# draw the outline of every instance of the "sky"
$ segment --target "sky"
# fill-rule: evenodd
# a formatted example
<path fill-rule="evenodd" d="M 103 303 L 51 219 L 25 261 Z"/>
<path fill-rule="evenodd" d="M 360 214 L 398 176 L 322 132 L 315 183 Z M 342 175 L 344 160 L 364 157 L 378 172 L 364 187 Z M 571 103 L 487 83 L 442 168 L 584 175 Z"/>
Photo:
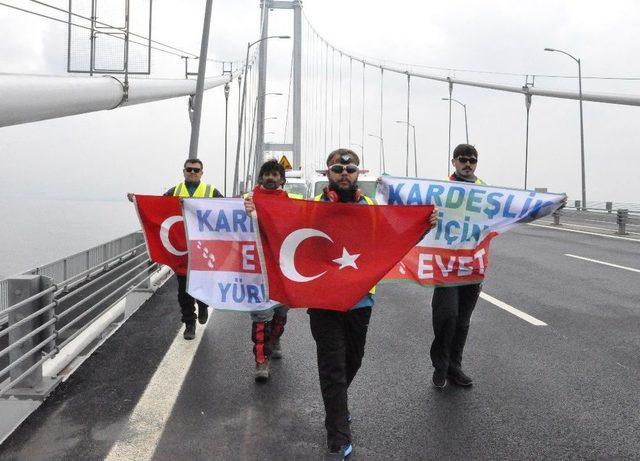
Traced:
<path fill-rule="evenodd" d="M 640 77 L 637 46 L 640 41 L 640 3 L 632 0 L 593 1 L 543 0 L 535 2 L 452 0 L 446 1 L 304 0 L 304 11 L 316 30 L 339 49 L 377 61 L 411 63 L 416 70 L 437 75 L 523 86 L 526 75 L 577 75 L 577 64 L 564 55 L 542 51 L 546 46 L 565 50 L 581 58 L 583 76 Z M 1 181 L 8 196 L 122 200 L 126 192 L 161 193 L 180 180 L 182 163 L 187 156 L 190 130 L 185 97 L 160 102 L 9 127 L 0 128 Z M 523 188 L 525 141 L 525 96 L 456 85 L 452 96 L 467 104 L 469 140 L 479 150 L 478 176 L 493 185 Z M 638 202 L 639 187 L 634 179 L 635 148 L 640 142 L 640 108 L 584 102 L 584 117 L 587 201 Z M 579 109 L 577 101 L 534 97 L 530 115 L 529 187 L 545 187 L 554 192 L 565 192 L 574 200 L 580 195 L 580 164 Z M 67 26 L 0 6 L 0 21 L 4 38 L 0 43 L 1 72 L 66 75 Z M 440 98 L 448 96 L 447 84 L 412 78 L 411 121 L 415 126 L 419 177 L 444 179 L 448 160 L 448 104 Z M 225 60 L 244 60 L 247 43 L 259 37 L 259 0 L 214 0 L 209 56 Z M 368 134 L 380 134 L 380 70 L 367 68 L 364 106 L 360 83 L 353 87 L 352 138 L 347 140 L 345 114 L 338 139 L 336 125 L 327 150 L 353 143 L 361 144 L 373 174 L 378 174 L 379 141 Z M 152 38 L 189 51 L 199 51 L 204 0 L 154 0 Z M 406 129 L 394 121 L 406 118 L 406 77 L 385 73 L 383 127 L 387 173 L 405 175 Z M 221 88 L 209 91 L 205 97 L 199 156 L 205 163 L 205 179 L 222 189 L 224 181 L 224 96 Z M 267 91 L 285 94 L 268 98 L 266 115 L 279 118 L 267 122 L 267 140 L 284 141 L 291 48 L 290 40 L 270 43 Z M 640 95 L 640 81 L 583 79 L 583 91 Z M 151 77 L 182 78 L 184 64 L 180 58 L 153 52 Z M 234 83 L 230 97 L 228 189 L 231 185 L 239 88 Z M 276 10 L 271 15 L 270 34 L 292 34 L 291 12 Z M 578 90 L 576 78 L 535 78 L 536 88 Z M 464 115 L 461 106 L 452 106 L 452 146 L 465 141 Z M 6 0 L 11 4 L 49 14 L 53 12 L 27 0 Z M 303 103 L 303 120 L 316 124 L 319 115 L 309 103 Z M 313 44 L 305 43 L 304 50 L 309 63 L 318 55 Z M 141 16 L 146 2 L 138 1 L 134 15 Z M 46 0 L 66 10 L 67 0 Z M 219 74 L 219 66 L 210 63 L 208 75 Z M 361 82 L 362 69 L 354 69 L 354 82 Z M 302 75 L 308 88 L 312 88 L 312 75 Z M 432 66 L 459 70 L 443 71 L 416 66 Z M 364 107 L 365 131 L 359 126 Z M 514 77 L 484 72 L 516 73 Z M 73 4 L 82 9 L 83 0 L 74 0 Z M 326 153 L 315 151 L 315 158 Z"/>

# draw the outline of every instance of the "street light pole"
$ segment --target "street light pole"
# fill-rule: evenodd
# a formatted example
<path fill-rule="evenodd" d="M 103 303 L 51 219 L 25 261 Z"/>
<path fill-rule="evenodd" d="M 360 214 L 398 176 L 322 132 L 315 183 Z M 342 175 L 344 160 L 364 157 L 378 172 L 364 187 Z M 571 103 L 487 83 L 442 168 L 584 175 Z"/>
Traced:
<path fill-rule="evenodd" d="M 579 93 L 580 126 L 581 156 L 581 179 L 582 185 L 582 210 L 586 212 L 586 192 L 585 169 L 584 141 L 583 118 L 583 103 L 582 92 L 581 69 L 581 60 L 562 50 L 550 48 L 544 48 L 545 51 L 561 53 L 571 58 L 577 63 L 578 67 Z"/>
<path fill-rule="evenodd" d="M 380 167 L 381 169 L 380 173 L 383 174 L 386 170 L 384 152 L 384 144 L 383 137 L 373 134 L 370 133 L 369 136 L 379 139 L 380 143 L 380 155 L 381 163 Z"/>
<path fill-rule="evenodd" d="M 417 179 L 418 176 L 417 153 L 416 136 L 416 130 L 415 125 L 411 125 L 413 130 L 414 146 L 414 174 Z"/>
<path fill-rule="evenodd" d="M 408 174 L 409 168 L 408 164 L 409 162 L 409 137 L 410 117 L 410 91 L 411 87 L 410 82 L 410 75 L 411 74 L 407 73 L 407 115 L 406 122 L 407 126 L 406 135 L 406 151 L 405 172 L 405 176 L 408 177 L 409 173 Z"/>
<path fill-rule="evenodd" d="M 450 171 L 450 166 L 449 158 L 451 154 L 451 128 L 452 106 L 451 101 L 453 89 L 453 84 L 451 80 L 449 80 L 449 86 L 448 84 L 449 92 L 449 112 L 448 135 L 448 141 L 447 164 L 447 174 L 449 177 Z"/>
<path fill-rule="evenodd" d="M 466 104 L 465 104 L 458 100 L 453 98 L 442 98 L 443 101 L 449 101 L 449 102 L 451 106 L 451 102 L 455 102 L 459 104 L 463 107 L 464 111 L 465 124 L 466 142 L 469 145 L 468 125 Z M 450 125 L 451 123 L 451 114 L 450 116 Z"/>
<path fill-rule="evenodd" d="M 415 125 L 403 120 L 396 120 L 396 123 L 405 124 L 407 125 L 407 129 L 408 131 L 410 127 L 413 131 L 414 155 L 414 171 L 416 178 L 417 176 L 417 158 L 416 135 L 416 130 Z M 408 177 L 408 155 L 407 157 L 406 173 Z"/>
<path fill-rule="evenodd" d="M 532 97 L 530 93 L 526 93 L 525 96 L 526 118 L 526 127 L 525 150 L 525 159 L 524 182 L 524 189 L 527 190 L 528 170 L 528 158 L 529 136 L 529 126 L 530 112 Z"/>
<path fill-rule="evenodd" d="M 465 120 L 465 125 L 466 139 L 466 143 L 469 144 L 468 126 L 467 117 L 467 109 L 465 104 L 463 104 Z"/>
<path fill-rule="evenodd" d="M 227 196 L 227 170 L 228 148 L 228 108 L 230 89 L 230 84 L 226 83 L 224 87 L 225 105 L 225 125 L 224 148 L 224 195 Z"/>

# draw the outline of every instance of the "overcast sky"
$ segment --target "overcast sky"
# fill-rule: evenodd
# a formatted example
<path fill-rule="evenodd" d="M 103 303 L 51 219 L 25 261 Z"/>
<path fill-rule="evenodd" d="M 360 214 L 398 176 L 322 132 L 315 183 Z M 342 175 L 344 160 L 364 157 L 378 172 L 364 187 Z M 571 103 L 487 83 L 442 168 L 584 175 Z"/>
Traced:
<path fill-rule="evenodd" d="M 453 0 L 441 1 L 304 0 L 305 13 L 319 33 L 340 49 L 375 59 L 428 66 L 525 74 L 576 75 L 576 63 L 561 54 L 544 52 L 545 46 L 567 50 L 582 59 L 584 76 L 640 77 L 638 59 L 640 3 L 632 0 L 594 1 L 547 0 L 534 2 Z M 181 164 L 188 151 L 189 127 L 185 98 L 0 129 L 1 179 L 6 195 L 103 198 L 121 198 L 126 191 L 160 193 L 180 179 Z M 525 125 L 524 96 L 455 85 L 454 96 L 467 104 L 470 142 L 478 148 L 480 159 L 477 174 L 491 184 L 518 187 L 523 185 Z M 639 137 L 640 108 L 586 102 L 584 108 L 588 200 L 638 202 L 639 187 L 627 168 L 634 168 Z M 580 185 L 579 102 L 535 97 L 531 108 L 529 187 L 544 187 L 579 198 Z M 0 24 L 4 33 L 0 51 L 3 72 L 53 74 L 66 74 L 67 26 L 0 7 Z M 448 95 L 446 84 L 415 79 L 412 87 L 411 118 L 416 127 L 419 176 L 439 179 L 446 176 L 448 104 L 439 99 Z M 258 0 L 215 0 L 210 51 L 218 59 L 243 59 L 247 42 L 258 38 L 259 4 Z M 199 48 L 204 0 L 154 0 L 153 38 L 196 52 Z M 383 132 L 389 173 L 405 173 L 405 130 L 394 121 L 406 117 L 406 78 L 385 73 Z M 205 162 L 205 179 L 222 188 L 224 99 L 221 88 L 210 91 L 204 101 L 203 130 L 199 155 Z M 369 69 L 366 75 L 365 156 L 377 174 L 378 141 L 366 134 L 379 132 L 379 70 Z M 268 91 L 288 93 L 290 43 L 273 43 L 270 49 Z M 583 80 L 583 91 L 640 94 L 640 81 Z M 287 97 L 270 97 L 266 115 L 280 118 L 267 124 L 268 139 L 283 140 Z M 525 77 L 420 69 L 426 73 L 522 86 Z M 180 78 L 183 64 L 179 58 L 153 53 L 152 76 Z M 354 86 L 352 142 L 361 143 L 362 88 Z M 290 12 L 277 10 L 272 13 L 271 33 L 292 33 Z M 554 89 L 577 89 L 577 79 L 536 78 L 535 87 Z M 461 106 L 453 106 L 452 145 L 464 141 L 464 118 Z M 7 0 L 11 4 L 40 11 L 47 11 L 26 0 Z M 233 85 L 230 114 L 237 113 L 237 85 Z M 235 131 L 230 129 L 230 153 L 235 149 Z M 48 0 L 66 9 L 67 0 Z M 211 76 L 219 70 L 211 65 Z M 339 145 L 336 138 L 329 150 Z M 235 115 L 229 125 L 235 127 Z"/>

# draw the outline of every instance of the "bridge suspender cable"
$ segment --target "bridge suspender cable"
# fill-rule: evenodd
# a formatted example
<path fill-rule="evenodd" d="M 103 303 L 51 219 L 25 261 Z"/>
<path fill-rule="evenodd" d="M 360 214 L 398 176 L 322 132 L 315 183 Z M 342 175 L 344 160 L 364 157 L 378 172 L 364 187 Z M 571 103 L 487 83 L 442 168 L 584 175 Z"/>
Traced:
<path fill-rule="evenodd" d="M 384 117 L 383 118 L 384 110 L 384 69 L 381 68 L 380 79 L 380 126 L 379 130 L 380 142 L 380 173 L 385 173 L 386 169 L 384 151 L 383 123 Z"/>
<path fill-rule="evenodd" d="M 352 121 L 352 79 L 353 63 L 353 59 L 349 56 L 349 108 L 348 131 L 348 143 L 351 143 L 352 137 L 351 123 Z"/>
<path fill-rule="evenodd" d="M 363 62 L 362 75 L 362 104 L 361 135 L 361 149 L 362 163 L 362 167 L 365 168 L 365 154 L 364 150 L 365 122 L 365 82 L 366 66 Z"/>
<path fill-rule="evenodd" d="M 338 112 L 338 144 L 342 146 L 342 105 L 341 100 L 342 102 L 342 75 L 343 59 L 341 51 L 339 54 L 339 95 L 338 99 L 339 103 Z"/>

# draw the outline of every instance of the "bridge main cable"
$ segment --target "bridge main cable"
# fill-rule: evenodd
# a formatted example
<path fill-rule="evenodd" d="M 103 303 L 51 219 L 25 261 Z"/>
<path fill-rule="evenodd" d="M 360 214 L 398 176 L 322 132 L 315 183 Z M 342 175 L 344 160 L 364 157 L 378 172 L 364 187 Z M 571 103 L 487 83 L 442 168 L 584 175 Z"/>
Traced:
<path fill-rule="evenodd" d="M 549 89 L 543 89 L 532 87 L 527 87 L 481 82 L 434 75 L 413 71 L 406 68 L 402 68 L 374 62 L 368 60 L 346 52 L 334 46 L 321 36 L 318 32 L 311 24 L 306 15 L 304 17 L 307 22 L 308 26 L 327 47 L 340 53 L 351 60 L 359 62 L 366 66 L 378 68 L 391 72 L 429 80 L 447 83 L 521 94 L 526 95 L 566 99 L 579 100 L 581 95 L 576 91 L 555 90 Z M 582 92 L 582 100 L 585 101 L 634 106 L 640 106 L 640 95 L 635 95 L 600 93 Z"/>

